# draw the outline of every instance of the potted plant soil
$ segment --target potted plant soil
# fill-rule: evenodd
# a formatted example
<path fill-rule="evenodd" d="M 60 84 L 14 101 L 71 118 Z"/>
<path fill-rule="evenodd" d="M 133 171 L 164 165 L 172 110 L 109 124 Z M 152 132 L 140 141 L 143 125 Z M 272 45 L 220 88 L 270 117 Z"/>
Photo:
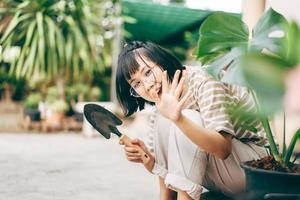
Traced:
<path fill-rule="evenodd" d="M 200 35 L 197 52 L 197 56 L 209 73 L 217 79 L 221 80 L 228 83 L 247 87 L 255 102 L 256 106 L 255 112 L 246 111 L 236 105 L 227 110 L 236 116 L 255 117 L 260 120 L 264 128 L 268 142 L 267 146 L 270 152 L 270 156 L 257 160 L 244 163 L 242 165 L 246 175 L 246 188 L 250 195 L 249 199 L 300 199 L 300 166 L 297 162 L 297 156 L 293 155 L 297 141 L 300 137 L 300 128 L 296 131 L 291 140 L 289 145 L 286 144 L 285 137 L 285 128 L 283 132 L 283 140 L 282 149 L 280 150 L 275 142 L 269 122 L 270 117 L 278 112 L 284 112 L 283 99 L 285 91 L 286 74 L 293 69 L 299 68 L 300 58 L 299 48 L 300 44 L 300 30 L 297 24 L 288 22 L 283 16 L 270 8 L 260 19 L 250 35 L 247 27 L 240 18 L 234 15 L 221 12 L 217 12 L 209 16 L 204 22 L 200 28 Z M 246 194 L 243 198 L 247 198 Z"/>

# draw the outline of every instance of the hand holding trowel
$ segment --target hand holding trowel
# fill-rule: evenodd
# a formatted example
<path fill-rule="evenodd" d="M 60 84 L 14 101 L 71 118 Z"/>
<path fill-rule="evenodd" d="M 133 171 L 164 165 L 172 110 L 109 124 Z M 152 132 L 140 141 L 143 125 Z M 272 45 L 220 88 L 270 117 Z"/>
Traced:
<path fill-rule="evenodd" d="M 121 133 L 120 134 L 119 130 L 115 127 L 122 124 L 122 122 L 119 118 L 109 111 L 107 110 L 103 107 L 96 104 L 86 104 L 84 107 L 84 114 L 89 123 L 101 134 L 107 139 L 109 139 L 111 134 L 112 133 L 116 134 L 124 144 L 133 147 L 137 149 L 141 156 L 143 163 L 148 170 L 151 171 L 150 157 L 140 146 L 134 145 L 131 144 L 131 140 L 128 136 Z"/>

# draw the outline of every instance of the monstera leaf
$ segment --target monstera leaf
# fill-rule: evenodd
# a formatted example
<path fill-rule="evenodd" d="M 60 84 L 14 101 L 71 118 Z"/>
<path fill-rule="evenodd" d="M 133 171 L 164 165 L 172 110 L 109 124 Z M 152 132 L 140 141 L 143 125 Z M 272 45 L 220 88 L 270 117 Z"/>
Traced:
<path fill-rule="evenodd" d="M 241 69 L 241 64 L 242 56 L 250 52 L 260 52 L 265 51 L 265 52 L 280 56 L 285 56 L 286 48 L 285 49 L 286 40 L 286 36 L 284 33 L 285 27 L 287 23 L 286 19 L 280 14 L 271 9 L 269 9 L 260 19 L 254 28 L 251 37 L 245 23 L 241 19 L 234 15 L 222 12 L 216 12 L 207 18 L 200 28 L 200 35 L 198 44 L 197 57 L 202 63 L 207 65 L 207 71 L 216 78 L 228 83 L 242 85 L 246 86 L 247 85 Z M 223 77 L 222 70 L 227 70 Z"/>
<path fill-rule="evenodd" d="M 278 56 L 270 55 L 259 53 L 249 53 L 242 57 L 241 68 L 240 68 L 248 87 L 252 88 L 256 93 L 260 100 L 262 111 L 267 114 L 271 114 L 281 108 L 284 94 L 286 89 L 286 82 L 287 74 L 292 68 L 299 67 L 300 59 L 300 28 L 295 22 L 291 22 L 286 28 L 285 32 L 287 36 L 286 56 Z M 274 48 L 277 45 L 273 45 Z"/>

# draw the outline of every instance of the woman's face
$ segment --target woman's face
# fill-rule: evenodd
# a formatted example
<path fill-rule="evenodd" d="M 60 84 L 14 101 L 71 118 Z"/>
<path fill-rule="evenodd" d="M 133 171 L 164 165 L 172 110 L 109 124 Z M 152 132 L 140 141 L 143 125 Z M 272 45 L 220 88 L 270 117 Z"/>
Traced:
<path fill-rule="evenodd" d="M 139 65 L 139 68 L 137 72 L 131 76 L 130 80 L 128 80 L 129 85 L 130 83 L 131 89 L 130 88 L 131 95 L 136 96 L 142 97 L 144 99 L 151 102 L 156 102 L 160 96 L 161 95 L 162 83 L 161 85 L 163 72 L 161 68 L 149 59 L 145 57 L 139 58 L 141 57 L 137 56 L 137 61 Z"/>

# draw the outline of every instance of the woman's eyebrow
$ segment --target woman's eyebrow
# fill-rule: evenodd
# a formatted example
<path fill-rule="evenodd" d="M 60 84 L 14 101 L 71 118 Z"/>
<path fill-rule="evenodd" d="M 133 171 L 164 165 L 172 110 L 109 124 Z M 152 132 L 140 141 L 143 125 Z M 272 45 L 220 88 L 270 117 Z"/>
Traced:
<path fill-rule="evenodd" d="M 144 71 L 144 70 L 149 66 L 146 65 L 142 66 L 142 69 L 140 73 L 142 74 Z M 135 78 L 131 78 L 133 79 L 128 80 L 129 85 L 130 84 L 134 81 L 135 81 Z"/>
<path fill-rule="evenodd" d="M 148 66 L 146 65 L 145 64 L 142 68 L 141 74 L 142 73 L 143 73 Z"/>
<path fill-rule="evenodd" d="M 135 79 L 134 78 L 129 80 L 128 79 L 129 86 Z"/>

